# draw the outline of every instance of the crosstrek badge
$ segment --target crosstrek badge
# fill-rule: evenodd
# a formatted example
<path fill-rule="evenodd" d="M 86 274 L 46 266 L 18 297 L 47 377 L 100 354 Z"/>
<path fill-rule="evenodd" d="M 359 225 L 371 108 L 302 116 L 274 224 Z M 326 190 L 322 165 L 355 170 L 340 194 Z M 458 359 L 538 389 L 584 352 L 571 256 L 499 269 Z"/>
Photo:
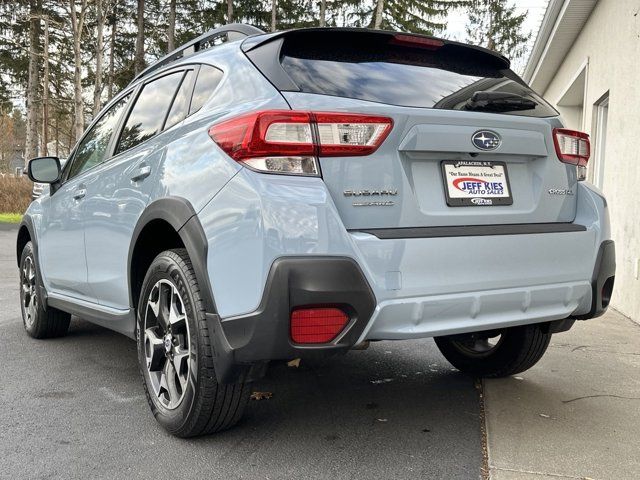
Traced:
<path fill-rule="evenodd" d="M 482 161 L 442 161 L 442 173 L 445 186 L 445 194 L 448 206 L 490 206 L 509 205 L 513 203 L 509 186 L 506 162 Z"/>

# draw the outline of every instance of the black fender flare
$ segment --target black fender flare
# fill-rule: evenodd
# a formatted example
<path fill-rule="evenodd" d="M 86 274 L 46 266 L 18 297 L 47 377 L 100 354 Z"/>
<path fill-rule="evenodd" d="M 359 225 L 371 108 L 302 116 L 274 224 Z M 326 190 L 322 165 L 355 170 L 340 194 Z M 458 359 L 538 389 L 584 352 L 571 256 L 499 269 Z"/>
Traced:
<path fill-rule="evenodd" d="M 149 204 L 139 218 L 133 232 L 129 249 L 127 265 L 127 278 L 129 289 L 129 299 L 131 307 L 136 310 L 138 306 L 133 303 L 131 269 L 134 250 L 140 234 L 149 223 L 155 220 L 162 220 L 166 222 L 177 232 L 189 255 L 201 290 L 203 302 L 208 313 L 217 313 L 207 270 L 207 263 L 208 243 L 202 226 L 191 203 L 183 197 L 169 196 L 154 201 Z"/>

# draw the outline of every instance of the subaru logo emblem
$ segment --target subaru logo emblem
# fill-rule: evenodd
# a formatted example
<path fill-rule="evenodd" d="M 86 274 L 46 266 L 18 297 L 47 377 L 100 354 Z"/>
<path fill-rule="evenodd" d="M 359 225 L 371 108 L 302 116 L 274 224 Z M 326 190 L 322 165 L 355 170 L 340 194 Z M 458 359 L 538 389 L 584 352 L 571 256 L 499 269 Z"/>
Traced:
<path fill-rule="evenodd" d="M 485 130 L 480 130 L 473 134 L 472 138 L 472 142 L 475 147 L 481 150 L 486 151 L 494 150 L 501 145 L 501 137 L 496 133 L 491 131 Z"/>

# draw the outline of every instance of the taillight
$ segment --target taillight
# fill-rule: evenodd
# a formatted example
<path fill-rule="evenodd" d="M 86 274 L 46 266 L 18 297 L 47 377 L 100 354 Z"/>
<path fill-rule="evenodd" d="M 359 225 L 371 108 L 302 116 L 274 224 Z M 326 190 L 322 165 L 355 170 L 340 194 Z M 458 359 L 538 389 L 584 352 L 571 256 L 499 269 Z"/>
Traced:
<path fill-rule="evenodd" d="M 209 130 L 209 135 L 231 158 L 261 172 L 301 175 L 319 175 L 317 157 L 370 155 L 384 142 L 392 127 L 392 120 L 387 117 L 357 114 L 318 112 L 280 111 L 262 111 L 233 118 L 214 125 Z"/>
<path fill-rule="evenodd" d="M 319 157 L 344 156 L 361 156 L 368 155 L 376 151 L 388 135 L 392 127 L 392 120 L 387 117 L 355 114 L 325 113 L 311 113 L 317 127 L 319 152 Z"/>
<path fill-rule="evenodd" d="M 586 166 L 590 156 L 590 142 L 588 134 L 582 132 L 566 129 L 556 128 L 552 131 L 557 155 L 561 162 L 578 166 Z"/>
<path fill-rule="evenodd" d="M 349 321 L 349 317 L 345 312 L 338 308 L 332 307 L 316 307 L 314 308 L 300 308 L 293 310 L 291 314 L 290 333 L 292 341 L 299 344 L 318 344 L 331 342 L 342 331 Z"/>

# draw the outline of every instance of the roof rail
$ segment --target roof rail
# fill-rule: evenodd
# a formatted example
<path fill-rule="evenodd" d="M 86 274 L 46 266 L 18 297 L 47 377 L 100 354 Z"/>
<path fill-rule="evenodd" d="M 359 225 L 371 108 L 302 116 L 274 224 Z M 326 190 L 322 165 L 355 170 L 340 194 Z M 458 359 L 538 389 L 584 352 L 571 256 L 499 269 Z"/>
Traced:
<path fill-rule="evenodd" d="M 206 44 L 215 42 L 218 39 L 227 36 L 227 41 L 231 41 L 252 35 L 266 33 L 253 25 L 233 23 L 209 31 L 181 46 L 152 64 L 135 77 L 132 83 L 144 77 L 166 65 L 181 58 L 191 55 L 206 48 Z"/>

